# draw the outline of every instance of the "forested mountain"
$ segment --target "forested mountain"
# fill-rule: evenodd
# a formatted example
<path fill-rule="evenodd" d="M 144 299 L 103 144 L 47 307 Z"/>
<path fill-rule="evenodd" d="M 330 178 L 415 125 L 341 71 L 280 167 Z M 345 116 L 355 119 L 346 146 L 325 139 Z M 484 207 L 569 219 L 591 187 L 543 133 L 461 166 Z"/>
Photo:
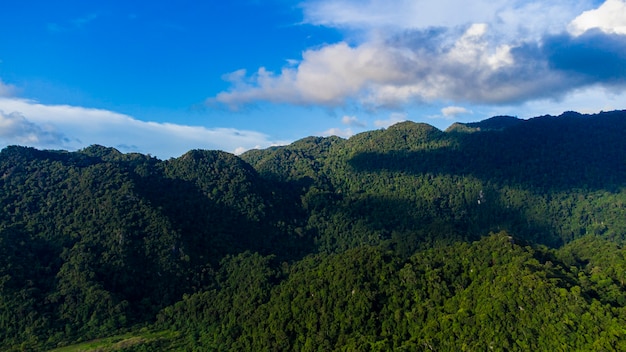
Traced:
<path fill-rule="evenodd" d="M 475 123 L 455 124 L 444 132 L 426 124 L 403 122 L 386 129 L 361 133 L 348 139 L 309 137 L 285 146 L 247 152 L 238 157 L 225 152 L 196 150 L 166 161 L 139 154 L 123 154 L 112 148 L 94 146 L 75 152 L 49 151 L 13 146 L 0 151 L 0 350 L 39 350 L 126 332 L 169 331 L 169 335 L 151 340 L 137 338 L 119 350 L 438 350 L 626 350 L 626 253 L 623 248 L 626 232 L 626 110 L 589 115 L 571 112 L 525 120 L 501 116 Z"/>

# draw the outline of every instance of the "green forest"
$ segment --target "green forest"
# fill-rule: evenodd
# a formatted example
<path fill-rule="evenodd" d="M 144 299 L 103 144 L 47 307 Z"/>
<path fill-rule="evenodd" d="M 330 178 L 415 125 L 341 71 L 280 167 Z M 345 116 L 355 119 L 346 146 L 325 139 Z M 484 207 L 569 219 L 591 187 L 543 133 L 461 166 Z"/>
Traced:
<path fill-rule="evenodd" d="M 626 350 L 626 114 L 625 110 L 586 115 L 574 112 L 526 119 L 500 115 L 477 123 L 455 123 L 444 131 L 423 123 L 404 122 L 344 139 L 337 137 L 308 137 L 285 146 L 250 151 L 238 156 L 220 151 L 192 150 L 179 157 L 166 160 L 96 145 L 74 152 L 10 146 L 0 151 L 0 351 L 589 351 Z"/>

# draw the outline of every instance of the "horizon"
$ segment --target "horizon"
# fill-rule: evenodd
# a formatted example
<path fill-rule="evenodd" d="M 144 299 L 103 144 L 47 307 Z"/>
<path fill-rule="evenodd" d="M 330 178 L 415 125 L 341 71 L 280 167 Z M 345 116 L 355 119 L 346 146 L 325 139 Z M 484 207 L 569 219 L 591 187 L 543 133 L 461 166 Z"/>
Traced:
<path fill-rule="evenodd" d="M 406 1 L 305 0 L 296 5 L 284 0 L 257 1 L 243 0 L 217 4 L 191 1 L 138 3 L 113 2 L 93 4 L 72 0 L 52 3 L 37 0 L 8 3 L 0 16 L 1 29 L 11 35 L 0 38 L 0 148 L 13 145 L 74 151 L 93 145 L 112 147 L 124 153 L 137 152 L 165 160 L 193 149 L 221 150 L 235 153 L 287 144 L 309 136 L 338 136 L 344 138 L 367 131 L 385 128 L 402 121 L 422 122 L 443 130 L 455 123 L 478 122 L 501 114 L 526 119 L 543 115 L 559 115 L 570 110 L 585 114 L 626 109 L 626 0 L 597 0 L 543 2 L 514 0 L 466 2 L 450 0 L 435 4 Z"/>
<path fill-rule="evenodd" d="M 248 151 L 257 150 L 263 150 L 283 147 L 287 147 L 302 140 L 310 138 L 323 138 L 334 137 L 346 140 L 361 134 L 385 130 L 404 123 L 424 124 L 434 128 L 443 133 L 448 133 L 454 125 L 460 124 L 472 127 L 491 120 L 504 118 L 513 119 L 520 121 L 528 121 L 541 118 L 548 117 L 558 118 L 567 117 L 572 113 L 583 117 L 591 117 L 607 113 L 626 112 L 623 108 L 622 110 L 601 111 L 591 114 L 585 114 L 575 111 L 565 111 L 558 115 L 544 115 L 525 118 L 509 115 L 499 115 L 493 116 L 479 120 L 467 122 L 461 122 L 457 121 L 450 124 L 447 128 L 443 129 L 425 122 L 407 120 L 396 122 L 389 126 L 366 130 L 345 137 L 333 135 L 323 136 L 317 136 L 311 135 L 302 137 L 286 144 L 265 146 L 266 147 L 251 148 L 239 153 L 230 152 L 219 149 L 193 148 L 185 151 L 179 155 L 166 158 L 162 158 L 151 154 L 134 151 L 125 151 L 110 145 L 92 144 L 73 150 L 66 149 L 40 148 L 24 145 L 7 145 L 0 147 L 0 152 L 9 147 L 14 147 L 35 148 L 36 150 L 54 152 L 78 152 L 93 147 L 100 147 L 114 150 L 123 154 L 141 154 L 161 161 L 165 161 L 169 159 L 176 159 L 184 156 L 193 150 L 220 151 L 232 154 L 238 156 Z"/>

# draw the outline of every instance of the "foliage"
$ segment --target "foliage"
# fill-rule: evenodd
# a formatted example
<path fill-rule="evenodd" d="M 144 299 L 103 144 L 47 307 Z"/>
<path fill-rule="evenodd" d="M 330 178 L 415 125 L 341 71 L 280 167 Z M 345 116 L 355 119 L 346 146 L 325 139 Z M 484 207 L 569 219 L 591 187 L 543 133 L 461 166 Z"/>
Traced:
<path fill-rule="evenodd" d="M 126 350 L 514 350 L 624 350 L 626 260 L 623 247 L 626 236 L 626 111 L 613 111 L 590 116 L 569 112 L 558 117 L 546 116 L 525 120 L 502 116 L 471 124 L 457 124 L 444 132 L 428 125 L 405 122 L 386 129 L 361 133 L 349 139 L 310 137 L 286 146 L 246 152 L 239 157 L 224 152 L 192 150 L 179 158 L 163 161 L 138 153 L 124 154 L 112 148 L 93 146 L 77 152 L 53 151 L 11 146 L 0 151 L 0 350 L 39 350 L 128 332 L 132 343 L 119 347 Z M 146 340 L 139 330 L 148 326 L 173 333 Z"/>
<path fill-rule="evenodd" d="M 310 351 L 359 350 L 437 350 L 441 351 L 476 350 L 503 350 L 516 351 L 539 350 L 623 350 L 626 346 L 624 307 L 608 293 L 612 290 L 623 291 L 613 283 L 606 283 L 608 290 L 593 293 L 593 285 L 585 285 L 578 269 L 568 267 L 556 259 L 552 251 L 517 245 L 512 237 L 500 232 L 470 244 L 463 242 L 422 251 L 405 260 L 389 251 L 366 246 L 348 250 L 341 254 L 311 256 L 289 268 L 287 279 L 270 289 L 261 284 L 256 289 L 264 290 L 269 299 L 256 300 L 254 294 L 249 298 L 258 307 L 253 311 L 240 309 L 247 299 L 232 299 L 239 295 L 225 286 L 218 294 L 198 293 L 186 298 L 183 304 L 177 304 L 175 313 L 169 308 L 161 316 L 171 324 L 192 324 L 196 330 L 184 330 L 186 336 L 196 336 L 186 345 L 200 350 L 287 350 Z M 224 319 L 215 314 L 206 314 L 207 310 L 225 306 L 238 322 L 237 329 L 224 329 Z"/>

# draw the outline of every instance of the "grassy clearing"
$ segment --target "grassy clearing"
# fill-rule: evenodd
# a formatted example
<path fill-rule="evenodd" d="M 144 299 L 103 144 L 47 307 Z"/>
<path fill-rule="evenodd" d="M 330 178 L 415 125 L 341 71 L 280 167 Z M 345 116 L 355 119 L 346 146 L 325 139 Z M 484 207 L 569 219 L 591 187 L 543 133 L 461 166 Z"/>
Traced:
<path fill-rule="evenodd" d="M 51 352 L 105 352 L 119 351 L 133 349 L 140 346 L 154 343 L 161 340 L 166 341 L 174 340 L 178 336 L 179 332 L 173 332 L 168 330 L 155 332 L 142 330 L 138 332 L 119 335 L 103 338 L 68 346 L 58 348 L 48 351 Z"/>

